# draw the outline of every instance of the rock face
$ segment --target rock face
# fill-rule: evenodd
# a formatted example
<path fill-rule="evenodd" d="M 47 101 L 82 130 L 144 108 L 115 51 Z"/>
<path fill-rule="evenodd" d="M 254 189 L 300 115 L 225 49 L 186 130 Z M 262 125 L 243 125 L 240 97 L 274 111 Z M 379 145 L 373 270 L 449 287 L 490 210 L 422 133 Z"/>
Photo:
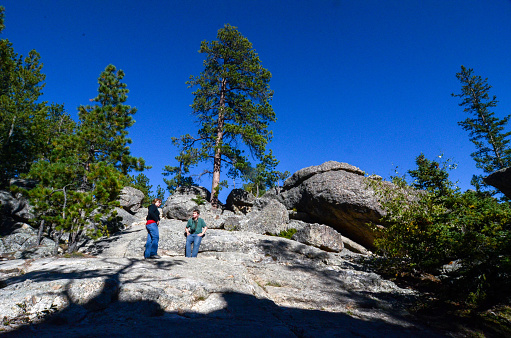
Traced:
<path fill-rule="evenodd" d="M 246 217 L 241 219 L 240 223 L 237 230 L 251 232 L 259 234 L 270 234 L 277 235 L 282 231 L 288 229 L 289 217 L 288 211 L 284 205 L 276 200 L 261 198 L 255 201 L 252 211 L 246 215 Z"/>
<path fill-rule="evenodd" d="M 137 213 L 142 206 L 142 202 L 144 198 L 144 193 L 136 188 L 130 187 L 124 187 L 121 192 L 119 197 L 120 207 L 129 212 L 133 214 Z"/>
<path fill-rule="evenodd" d="M 367 180 L 362 170 L 348 164 L 331 161 L 318 166 L 308 167 L 298 171 L 286 180 L 282 189 L 276 198 L 289 209 L 293 209 L 307 214 L 316 222 L 328 225 L 353 240 L 369 248 L 373 248 L 374 233 L 367 223 L 376 222 L 382 217 L 383 211 L 373 192 L 366 184 Z"/>
<path fill-rule="evenodd" d="M 142 255 L 146 232 L 143 224 L 133 226 L 127 230 L 98 242 L 88 248 L 95 257 L 73 258 L 54 257 L 35 260 L 12 260 L 0 265 L 0 276 L 3 282 L 0 292 L 1 329 L 16 336 L 52 337 L 65 335 L 80 336 L 175 336 L 193 333 L 211 336 L 273 336 L 293 337 L 342 336 L 412 336 L 433 337 L 441 335 L 410 320 L 404 307 L 417 296 L 414 291 L 403 289 L 373 273 L 366 271 L 355 254 L 329 252 L 291 240 L 245 232 L 210 229 L 202 243 L 198 258 L 184 259 L 184 221 L 163 219 L 160 223 L 160 260 L 143 260 Z"/>
<path fill-rule="evenodd" d="M 16 229 L 10 234 L 0 238 L 0 256 L 4 259 L 32 259 L 51 256 L 54 248 L 55 248 L 55 242 L 47 238 L 43 237 L 39 246 L 37 243 L 37 231 L 26 224 L 23 224 L 22 226 Z"/>
<path fill-rule="evenodd" d="M 186 220 L 191 217 L 192 211 L 200 205 L 193 199 L 198 200 L 198 199 L 206 201 L 210 200 L 211 194 L 206 188 L 193 186 L 191 187 L 181 187 L 177 188 L 173 195 L 168 198 L 163 208 L 163 217 L 173 219 Z"/>
<path fill-rule="evenodd" d="M 31 208 L 26 199 L 22 197 L 15 197 L 8 191 L 0 190 L 0 214 L 3 219 L 10 218 L 17 222 L 27 222 L 34 217 L 31 212 Z"/>
<path fill-rule="evenodd" d="M 233 189 L 228 196 L 226 202 L 226 208 L 236 213 L 246 214 L 250 211 L 256 199 L 253 194 L 242 189 Z"/>
<path fill-rule="evenodd" d="M 292 237 L 293 240 L 309 245 L 328 251 L 337 252 L 341 252 L 343 249 L 343 242 L 341 234 L 332 228 L 328 226 L 320 224 L 307 224 L 306 226 L 296 232 Z"/>
<path fill-rule="evenodd" d="M 488 184 L 496 188 L 502 192 L 506 197 L 511 198 L 511 166 L 497 171 L 489 175 L 489 176 L 483 179 Z"/>

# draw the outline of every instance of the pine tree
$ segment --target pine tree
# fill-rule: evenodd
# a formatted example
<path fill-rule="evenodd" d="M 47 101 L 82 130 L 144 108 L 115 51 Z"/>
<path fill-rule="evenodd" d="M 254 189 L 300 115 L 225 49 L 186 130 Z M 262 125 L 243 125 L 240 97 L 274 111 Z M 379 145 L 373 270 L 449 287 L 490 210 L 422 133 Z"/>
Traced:
<path fill-rule="evenodd" d="M 458 123 L 463 129 L 469 132 L 470 140 L 476 146 L 477 150 L 471 154 L 472 158 L 476 161 L 476 167 L 482 169 L 485 174 L 490 174 L 497 170 L 511 166 L 511 149 L 508 145 L 511 132 L 504 132 L 504 128 L 507 124 L 511 115 L 506 116 L 501 119 L 497 118 L 491 110 L 497 106 L 496 96 L 490 97 L 489 92 L 492 87 L 487 82 L 487 78 L 483 80 L 480 76 L 473 75 L 473 69 L 461 66 L 461 72 L 457 73 L 456 76 L 462 84 L 461 94 L 452 94 L 452 96 L 461 98 L 462 100 L 459 106 L 464 107 L 464 112 L 472 116 Z M 485 185 L 482 179 L 483 175 L 474 175 L 472 183 L 478 190 Z"/>
<path fill-rule="evenodd" d="M 38 52 L 30 51 L 28 57 L 24 58 L 15 53 L 11 43 L 6 39 L 1 39 L 0 44 L 0 158 L 4 159 L 0 165 L 0 186 L 6 186 L 10 178 L 15 177 L 29 170 L 31 164 L 38 155 L 40 145 L 34 138 L 34 132 L 40 128 L 36 123 L 40 116 L 45 116 L 45 104 L 37 101 L 42 94 L 43 83 L 45 76 L 41 72 L 40 58 Z"/>
<path fill-rule="evenodd" d="M 97 97 L 91 101 L 97 104 L 78 107 L 80 123 L 76 136 L 76 140 L 83 151 L 83 162 L 86 166 L 91 163 L 102 161 L 113 165 L 125 175 L 132 170 L 142 171 L 146 168 L 143 159 L 130 156 L 130 150 L 128 145 L 132 143 L 131 139 L 127 138 L 128 133 L 127 128 L 131 127 L 135 122 L 132 116 L 136 113 L 136 109 L 124 104 L 127 100 L 128 86 L 121 81 L 124 76 L 124 72 L 109 64 L 101 74 L 98 80 L 99 85 Z"/>
<path fill-rule="evenodd" d="M 142 201 L 142 205 L 146 207 L 150 205 L 152 201 L 155 197 L 152 195 L 151 191 L 153 186 L 150 184 L 150 180 L 149 179 L 145 174 L 141 173 L 137 174 L 139 175 L 129 177 L 129 182 L 126 184 L 128 185 L 139 190 L 143 193 L 144 193 L 144 198 Z"/>
<path fill-rule="evenodd" d="M 5 13 L 4 15 L 5 8 L 2 6 L 0 6 L 0 33 L 2 32 L 5 27 L 4 23 Z"/>
<path fill-rule="evenodd" d="M 244 169 L 241 170 L 243 179 L 248 183 L 242 185 L 244 189 L 251 192 L 256 196 L 261 196 L 265 193 L 267 189 L 274 187 L 278 182 L 278 181 L 286 178 L 291 174 L 287 171 L 283 173 L 275 170 L 275 168 L 278 164 L 272 155 L 270 150 L 269 155 L 264 157 L 261 162 L 254 167 L 248 162 Z"/>
<path fill-rule="evenodd" d="M 273 94 L 269 87 L 271 73 L 262 66 L 258 55 L 247 38 L 241 35 L 237 28 L 226 24 L 217 34 L 217 41 L 202 41 L 199 52 L 205 54 L 204 70 L 199 76 L 191 76 L 188 83 L 190 87 L 199 87 L 194 93 L 192 109 L 201 127 L 197 136 L 186 150 L 190 152 L 195 144 L 199 144 L 197 161 L 212 160 L 213 164 L 212 177 L 212 204 L 216 205 L 218 201 L 218 193 L 220 186 L 220 173 L 223 166 L 229 168 L 229 176 L 239 175 L 239 170 L 246 166 L 247 158 L 239 145 L 243 143 L 254 157 L 261 160 L 266 156 L 266 145 L 271 140 L 272 134 L 268 129 L 269 123 L 276 121 L 275 114 L 270 104 Z"/>
<path fill-rule="evenodd" d="M 18 177 L 22 174 L 28 172 L 31 166 L 37 159 L 47 157 L 53 146 L 54 140 L 61 134 L 69 133 L 74 128 L 74 123 L 61 105 L 55 104 L 48 106 L 46 102 L 40 102 L 44 85 L 45 76 L 42 72 L 42 65 L 40 61 L 40 55 L 34 50 L 30 51 L 26 58 L 15 53 L 12 43 L 3 38 L 0 42 L 0 158 L 4 159 L 0 164 L 0 187 L 8 186 L 10 178 Z M 4 11 L 0 6 L 0 33 L 4 27 L 3 23 Z"/>
<path fill-rule="evenodd" d="M 79 242 L 86 236 L 95 237 L 108 234 L 108 221 L 114 217 L 113 207 L 118 205 L 117 198 L 127 179 L 125 175 L 131 170 L 141 170 L 145 168 L 143 159 L 131 157 L 128 145 L 131 141 L 127 137 L 126 129 L 135 123 L 131 117 L 136 111 L 123 103 L 128 99 L 126 85 L 120 81 L 124 75 L 121 70 L 117 71 L 111 64 L 101 74 L 99 81 L 98 95 L 93 101 L 97 105 L 79 106 L 79 123 L 74 134 L 60 136 L 48 159 L 41 160 L 32 166 L 28 177 L 37 180 L 39 183 L 36 188 L 26 192 L 29 196 L 39 223 L 40 233 L 45 231 L 54 238 L 57 244 L 63 233 L 69 233 L 68 252 L 75 251 Z"/>

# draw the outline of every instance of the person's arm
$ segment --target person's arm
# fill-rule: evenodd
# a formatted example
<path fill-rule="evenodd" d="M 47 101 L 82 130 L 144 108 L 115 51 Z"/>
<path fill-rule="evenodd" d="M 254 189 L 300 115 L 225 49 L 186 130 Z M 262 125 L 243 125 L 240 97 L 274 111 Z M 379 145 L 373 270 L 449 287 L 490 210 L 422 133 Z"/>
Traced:
<path fill-rule="evenodd" d="M 186 225 L 185 229 L 187 236 L 190 235 L 190 230 L 189 232 L 190 226 L 190 221 L 189 219 Z"/>
<path fill-rule="evenodd" d="M 201 219 L 202 223 L 202 232 L 198 235 L 202 237 L 206 233 L 207 229 L 207 225 L 205 224 L 204 220 Z"/>

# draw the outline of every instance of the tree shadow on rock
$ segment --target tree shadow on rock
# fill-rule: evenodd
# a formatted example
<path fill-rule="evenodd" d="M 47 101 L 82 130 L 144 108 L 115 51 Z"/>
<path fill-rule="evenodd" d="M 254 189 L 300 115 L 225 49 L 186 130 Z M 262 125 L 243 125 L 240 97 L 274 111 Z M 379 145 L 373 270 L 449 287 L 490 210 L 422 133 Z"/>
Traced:
<path fill-rule="evenodd" d="M 95 311 L 91 308 L 87 308 L 91 302 L 83 306 L 72 304 L 65 309 L 49 317 L 39 324 L 29 325 L 18 330 L 6 333 L 5 337 L 51 337 L 62 336 L 95 337 L 128 337 L 151 336 L 165 337 L 188 336 L 211 337 L 358 337 L 441 337 L 441 334 L 415 327 L 405 327 L 378 320 L 372 321 L 356 318 L 346 314 L 321 311 L 282 307 L 267 299 L 259 299 L 251 295 L 239 293 L 226 293 L 221 295 L 225 303 L 224 308 L 205 314 L 188 311 L 163 311 L 159 304 L 153 301 L 123 302 L 118 300 L 110 303 L 108 307 Z"/>
<path fill-rule="evenodd" d="M 332 312 L 279 306 L 271 300 L 237 292 L 219 293 L 210 293 L 204 299 L 195 299 L 192 309 L 203 309 L 194 311 L 180 309 L 178 304 L 167 303 L 167 311 L 163 307 L 158 294 L 152 295 L 154 300 L 143 299 L 148 298 L 146 292 L 157 292 L 156 288 L 148 288 L 149 282 L 157 281 L 162 285 L 172 285 L 172 281 L 180 277 L 170 277 L 166 279 L 148 274 L 141 277 L 131 269 L 139 268 L 169 271 L 181 261 L 160 260 L 156 261 L 145 261 L 134 259 L 97 259 L 98 265 L 102 261 L 109 263 L 106 268 L 91 269 L 78 272 L 66 267 L 66 260 L 62 258 L 62 264 L 57 268 L 50 271 L 43 268 L 6 280 L 8 285 L 17 284 L 21 287 L 25 281 L 47 281 L 66 280 L 65 287 L 61 293 L 67 300 L 67 306 L 44 317 L 38 323 L 21 326 L 15 330 L 3 333 L 7 337 L 56 337 L 65 336 L 88 337 L 134 337 L 147 336 L 168 337 L 183 336 L 220 337 L 230 336 L 237 337 L 361 337 L 434 337 L 443 335 L 433 331 L 410 324 L 395 323 L 379 319 L 363 318 L 346 313 Z M 87 292 L 87 287 L 75 288 L 84 280 L 100 279 L 102 287 L 88 297 L 77 297 L 76 292 L 82 291 Z M 327 283 L 338 283 L 340 289 L 344 288 L 334 273 L 316 268 L 316 273 Z M 140 290 L 140 300 L 132 301 L 123 300 L 122 288 L 131 283 L 131 291 Z M 358 302 L 373 300 L 375 296 L 354 291 L 350 296 L 358 297 Z M 288 269 L 315 269 L 309 265 L 295 264 Z M 132 293 L 130 299 L 136 299 Z"/>

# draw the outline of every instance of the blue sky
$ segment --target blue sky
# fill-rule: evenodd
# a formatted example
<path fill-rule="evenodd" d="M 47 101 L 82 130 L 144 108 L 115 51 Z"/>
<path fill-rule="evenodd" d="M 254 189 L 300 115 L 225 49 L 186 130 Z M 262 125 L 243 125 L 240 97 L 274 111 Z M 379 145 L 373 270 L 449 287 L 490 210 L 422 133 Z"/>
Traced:
<path fill-rule="evenodd" d="M 6 28 L 0 37 L 10 39 L 17 54 L 27 55 L 32 48 L 40 53 L 47 77 L 43 100 L 65 104 L 67 111 L 75 118 L 78 105 L 87 105 L 97 94 L 97 77 L 109 63 L 123 70 L 130 93 L 127 104 L 138 109 L 135 125 L 129 129 L 133 155 L 143 157 L 153 168 L 146 172 L 153 186 L 164 185 L 161 173 L 164 165 L 175 165 L 177 152 L 170 142 L 171 137 L 194 132 L 198 129 L 191 114 L 192 90 L 185 83 L 191 75 L 198 75 L 203 69 L 203 56 L 197 52 L 202 40 L 215 40 L 217 32 L 226 22 L 236 27 L 252 43 L 263 64 L 273 75 L 270 85 L 275 94 L 272 103 L 278 121 L 269 127 L 275 136 L 269 146 L 280 161 L 278 170 L 294 172 L 302 168 L 333 160 L 354 165 L 368 173 L 388 177 L 397 169 L 401 174 L 414 167 L 414 160 L 422 151 L 430 160 L 441 154 L 457 163 L 459 167 L 450 174 L 463 190 L 469 189 L 471 176 L 478 172 L 470 155 L 475 149 L 457 122 L 467 118 L 451 93 L 460 93 L 460 85 L 455 75 L 462 65 L 472 68 L 493 86 L 491 93 L 500 101 L 494 112 L 499 118 L 511 113 L 511 0 L 443 0 L 403 1 L 359 0 L 280 1 L 254 0 L 237 1 L 75 0 L 4 0 Z M 211 180 L 205 177 L 200 184 L 211 190 Z M 233 182 L 219 197 L 224 201 Z"/>

